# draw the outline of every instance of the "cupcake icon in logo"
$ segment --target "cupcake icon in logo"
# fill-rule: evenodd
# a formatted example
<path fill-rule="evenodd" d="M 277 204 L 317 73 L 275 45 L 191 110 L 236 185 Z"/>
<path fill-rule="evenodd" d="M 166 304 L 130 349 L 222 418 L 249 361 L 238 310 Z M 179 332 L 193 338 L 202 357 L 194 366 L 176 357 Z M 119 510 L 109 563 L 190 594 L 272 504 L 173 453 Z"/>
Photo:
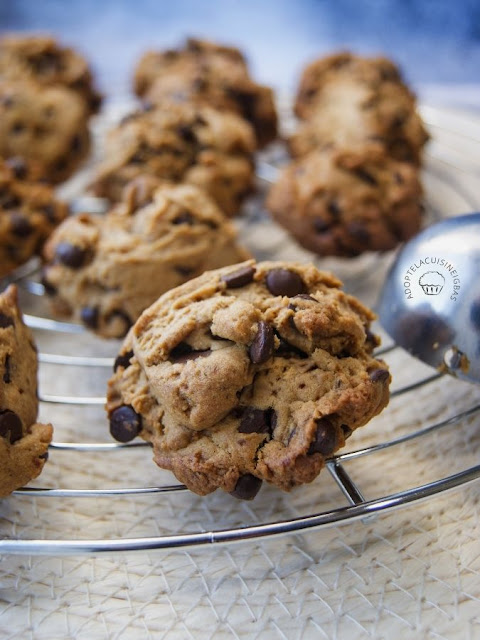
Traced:
<path fill-rule="evenodd" d="M 445 283 L 445 279 L 443 275 L 436 271 L 428 271 L 423 274 L 419 279 L 419 283 L 422 289 L 426 295 L 438 295 L 442 290 Z"/>

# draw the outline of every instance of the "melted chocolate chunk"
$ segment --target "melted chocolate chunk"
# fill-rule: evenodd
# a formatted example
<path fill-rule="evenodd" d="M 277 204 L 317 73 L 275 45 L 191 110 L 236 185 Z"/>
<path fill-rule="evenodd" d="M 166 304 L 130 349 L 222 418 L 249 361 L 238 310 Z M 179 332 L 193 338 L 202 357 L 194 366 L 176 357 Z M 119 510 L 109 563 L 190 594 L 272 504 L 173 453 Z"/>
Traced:
<path fill-rule="evenodd" d="M 11 383 L 10 359 L 10 355 L 8 353 L 5 357 L 4 365 L 4 369 L 3 382 L 7 384 Z"/>
<path fill-rule="evenodd" d="M 276 424 L 276 414 L 274 410 L 270 408 L 265 410 L 249 407 L 242 408 L 241 421 L 237 431 L 240 433 L 263 433 L 271 435 Z"/>
<path fill-rule="evenodd" d="M 374 370 L 370 372 L 369 376 L 372 382 L 387 382 L 389 379 L 390 375 L 388 370 L 386 369 L 380 368 Z"/>
<path fill-rule="evenodd" d="M 285 269 L 273 269 L 268 272 L 266 278 L 266 285 L 269 291 L 275 296 L 279 295 L 293 297 L 301 293 L 305 293 L 306 289 L 305 285 L 301 277 L 295 272 Z"/>
<path fill-rule="evenodd" d="M 25 237 L 29 236 L 33 232 L 33 228 L 29 220 L 25 216 L 17 212 L 15 212 L 10 215 L 10 223 L 13 234 L 18 237 Z"/>
<path fill-rule="evenodd" d="M 245 474 L 239 478 L 237 482 L 234 490 L 230 492 L 232 496 L 238 499 L 247 500 L 253 500 L 259 491 L 262 484 L 262 480 L 256 477 L 251 474 Z"/>
<path fill-rule="evenodd" d="M 110 432 L 114 439 L 120 442 L 125 443 L 134 439 L 139 433 L 142 427 L 142 419 L 140 415 L 136 413 L 132 407 L 127 405 L 122 405 L 113 411 L 110 417 Z"/>
<path fill-rule="evenodd" d="M 62 242 L 56 248 L 55 255 L 57 260 L 66 266 L 76 270 L 85 264 L 87 257 L 87 251 L 75 245 L 73 245 L 67 242 Z"/>
<path fill-rule="evenodd" d="M 244 286 L 252 282 L 254 277 L 255 272 L 254 268 L 250 266 L 246 266 L 226 275 L 222 276 L 221 279 L 229 288 L 239 288 Z"/>
<path fill-rule="evenodd" d="M 124 354 L 119 354 L 115 360 L 113 369 L 114 373 L 120 367 L 124 368 L 125 369 L 129 367 L 131 363 L 130 362 L 130 361 L 134 354 L 133 350 L 131 350 Z"/>
<path fill-rule="evenodd" d="M 274 349 L 274 331 L 272 326 L 261 320 L 258 324 L 258 331 L 249 349 L 249 356 L 252 363 L 257 364 L 261 364 L 265 362 L 273 355 Z"/>
<path fill-rule="evenodd" d="M 22 438 L 23 433 L 22 430 L 22 422 L 18 415 L 14 412 L 8 409 L 6 410 L 0 411 L 0 436 L 8 440 L 12 444 Z"/>
<path fill-rule="evenodd" d="M 0 328 L 6 328 L 10 326 L 14 326 L 14 319 L 1 312 L 0 313 Z"/>
<path fill-rule="evenodd" d="M 317 420 L 317 429 L 314 438 L 309 447 L 308 454 L 319 453 L 326 457 L 331 455 L 337 447 L 337 436 L 335 427 L 328 418 L 324 417 Z"/>
<path fill-rule="evenodd" d="M 80 316 L 83 323 L 88 327 L 92 329 L 96 329 L 98 327 L 99 313 L 98 307 L 83 307 L 80 312 Z"/>

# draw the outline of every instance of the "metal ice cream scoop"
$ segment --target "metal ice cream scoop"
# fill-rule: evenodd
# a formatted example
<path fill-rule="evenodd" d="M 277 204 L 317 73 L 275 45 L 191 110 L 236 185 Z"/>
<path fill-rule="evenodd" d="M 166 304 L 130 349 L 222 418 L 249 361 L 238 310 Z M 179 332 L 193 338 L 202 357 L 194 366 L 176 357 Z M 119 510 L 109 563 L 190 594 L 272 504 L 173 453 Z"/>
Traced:
<path fill-rule="evenodd" d="M 466 380 L 480 383 L 480 213 L 472 213 L 446 219 L 431 226 L 406 243 L 398 255 L 385 281 L 379 302 L 378 311 L 382 326 L 398 344 L 427 364 Z"/>

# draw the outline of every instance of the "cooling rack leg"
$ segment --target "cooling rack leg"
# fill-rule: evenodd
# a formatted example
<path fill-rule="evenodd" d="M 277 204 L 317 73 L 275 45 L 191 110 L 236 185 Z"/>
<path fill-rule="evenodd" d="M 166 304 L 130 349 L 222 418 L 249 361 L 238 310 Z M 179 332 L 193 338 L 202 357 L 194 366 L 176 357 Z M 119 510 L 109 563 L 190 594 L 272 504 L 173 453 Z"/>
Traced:
<path fill-rule="evenodd" d="M 345 470 L 341 463 L 336 460 L 327 461 L 326 465 L 330 473 L 351 505 L 357 505 L 365 503 L 366 501 L 361 491 Z M 363 523 L 370 522 L 378 517 L 376 515 L 372 515 L 361 519 Z"/>

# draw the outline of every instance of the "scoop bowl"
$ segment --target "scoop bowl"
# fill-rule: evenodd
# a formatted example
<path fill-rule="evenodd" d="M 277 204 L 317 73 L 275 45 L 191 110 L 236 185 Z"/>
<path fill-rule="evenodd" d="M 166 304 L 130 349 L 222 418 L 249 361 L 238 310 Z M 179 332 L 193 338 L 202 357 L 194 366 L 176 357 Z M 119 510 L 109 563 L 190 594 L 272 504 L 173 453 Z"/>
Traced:
<path fill-rule="evenodd" d="M 398 345 L 427 364 L 465 380 L 480 384 L 480 213 L 472 213 L 445 219 L 427 228 L 405 244 L 397 256 L 387 276 L 379 299 L 378 314 L 382 326 Z"/>

